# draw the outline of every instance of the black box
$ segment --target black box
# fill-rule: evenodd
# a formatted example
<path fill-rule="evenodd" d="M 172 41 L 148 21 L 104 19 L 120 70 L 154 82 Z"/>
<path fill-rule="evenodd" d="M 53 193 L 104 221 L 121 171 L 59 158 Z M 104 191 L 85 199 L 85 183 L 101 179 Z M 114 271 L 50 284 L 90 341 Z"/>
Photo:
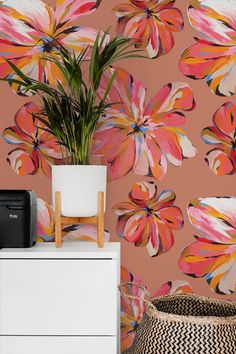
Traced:
<path fill-rule="evenodd" d="M 25 248 L 32 247 L 36 241 L 36 236 L 37 202 L 36 194 L 32 191 L 24 190 L 0 190 L 0 248 Z"/>

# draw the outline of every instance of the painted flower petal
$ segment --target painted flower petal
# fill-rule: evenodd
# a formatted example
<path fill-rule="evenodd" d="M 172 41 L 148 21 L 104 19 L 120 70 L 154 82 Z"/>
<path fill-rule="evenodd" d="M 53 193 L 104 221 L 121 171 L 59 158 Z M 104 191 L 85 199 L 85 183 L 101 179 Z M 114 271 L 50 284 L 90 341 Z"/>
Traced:
<path fill-rule="evenodd" d="M 155 298 L 167 295 L 180 294 L 184 294 L 191 293 L 193 292 L 192 288 L 188 282 L 186 281 L 178 280 L 174 280 L 176 281 L 170 281 L 162 285 L 152 296 L 154 298 Z"/>
<path fill-rule="evenodd" d="M 206 78 L 207 83 L 213 92 L 221 96 L 231 96 L 235 94 L 236 92 L 236 67 L 235 63 L 236 59 L 236 54 L 235 54 L 230 57 L 224 57 L 216 61 L 215 66 L 214 72 L 210 73 Z"/>
<path fill-rule="evenodd" d="M 136 148 L 135 155 L 135 160 L 133 168 L 135 174 L 139 175 L 144 176 L 149 174 L 150 160 L 150 154 L 149 147 L 144 136 L 140 135 L 139 134 L 135 140 L 135 150 Z"/>
<path fill-rule="evenodd" d="M 54 238 L 54 216 L 53 209 L 51 205 L 40 198 L 38 198 L 37 201 L 37 242 L 45 242 L 52 241 Z"/>
<path fill-rule="evenodd" d="M 185 75 L 195 79 L 202 79 L 204 78 L 211 89 L 215 94 L 223 96 L 230 96 L 234 94 L 236 89 L 236 82 L 234 74 L 236 70 L 235 62 L 236 54 L 236 46 L 225 46 L 215 45 L 211 43 L 196 39 L 197 43 L 183 52 L 179 65 L 180 71 Z"/>
<path fill-rule="evenodd" d="M 140 209 L 140 206 L 137 204 L 136 204 L 129 202 L 121 202 L 114 206 L 112 209 L 116 214 L 120 216 L 123 215 L 127 214 L 131 215 L 132 214 Z"/>
<path fill-rule="evenodd" d="M 170 229 L 175 229 L 177 230 L 182 228 L 184 223 L 183 216 L 181 209 L 175 206 L 166 206 L 168 207 L 161 208 L 157 213 L 160 218 L 167 224 Z"/>
<path fill-rule="evenodd" d="M 44 131 L 40 133 L 39 134 L 39 138 L 40 150 L 43 155 L 47 157 L 50 157 L 54 159 L 62 159 L 62 149 L 60 145 L 58 143 L 56 138 L 51 134 L 45 131 Z"/>
<path fill-rule="evenodd" d="M 131 138 L 126 138 L 116 152 L 112 152 L 106 156 L 105 161 L 105 162 L 108 166 L 109 172 L 109 176 L 111 180 L 115 180 L 120 178 L 124 176 L 131 170 L 134 163 L 135 147 L 134 142 Z"/>
<path fill-rule="evenodd" d="M 138 247 L 144 247 L 148 245 L 150 237 L 152 231 L 152 227 L 150 221 L 149 223 L 150 219 L 148 216 L 147 221 L 143 230 L 141 237 L 135 242 L 135 246 Z"/>
<path fill-rule="evenodd" d="M 98 31 L 90 27 L 80 26 L 73 28 L 73 32 L 70 33 L 63 37 L 60 41 L 61 44 L 67 48 L 72 50 L 76 53 L 78 54 L 82 52 L 85 48 L 92 47 L 96 38 L 98 34 Z M 102 32 L 101 35 L 102 37 Z"/>
<path fill-rule="evenodd" d="M 33 159 L 28 153 L 20 149 L 16 149 L 14 150 L 8 154 L 7 160 L 9 163 L 12 169 L 16 174 L 20 176 L 24 176 L 29 174 L 33 175 L 37 173 L 38 169 L 37 160 Z"/>
<path fill-rule="evenodd" d="M 134 121 L 134 120 L 138 122 L 143 115 L 144 109 L 144 105 L 146 94 L 146 89 L 143 83 L 136 79 L 125 70 L 126 69 L 118 68 L 117 69 L 107 70 L 103 76 L 101 82 L 99 89 L 99 93 L 100 97 L 103 97 L 113 73 L 115 73 L 115 78 L 112 86 L 109 92 L 107 99 L 110 102 L 122 102 L 113 106 L 112 116 L 114 116 L 114 110 L 116 111 L 117 117 L 126 117 L 127 120 L 130 120 L 130 126 Z M 108 111 L 108 115 L 112 115 Z"/>
<path fill-rule="evenodd" d="M 118 217 L 117 221 L 116 222 L 116 233 L 120 238 L 124 238 L 124 231 L 126 224 L 129 219 L 132 214 L 133 216 L 133 212 L 130 216 L 130 214 L 126 214 Z"/>
<path fill-rule="evenodd" d="M 216 44 L 223 45 L 232 45 L 235 43 L 236 29 L 235 19 L 236 13 L 235 8 L 231 3 L 231 6 L 228 2 L 228 10 L 227 7 L 227 2 L 224 3 L 212 0 L 203 0 L 198 1 L 192 1 L 192 3 L 188 9 L 188 14 L 189 20 L 191 25 L 202 34 L 203 34 L 206 39 Z"/>
<path fill-rule="evenodd" d="M 162 154 L 156 140 L 151 138 L 152 139 L 147 139 L 147 145 L 150 152 L 148 155 L 150 167 L 150 171 L 149 175 L 152 175 L 159 181 L 163 179 L 167 171 L 167 162 L 166 158 Z"/>
<path fill-rule="evenodd" d="M 39 159 L 39 163 L 43 173 L 49 178 L 51 178 L 51 168 L 53 164 L 53 160 L 51 160 L 51 159 L 44 156 L 43 156 L 41 152 L 37 152 L 39 153 L 37 155 Z"/>
<path fill-rule="evenodd" d="M 57 24 L 61 26 L 66 24 L 67 25 L 72 22 L 76 20 L 81 16 L 90 14 L 96 10 L 99 5 L 101 1 L 97 0 L 56 0 L 56 4 L 55 17 Z"/>
<path fill-rule="evenodd" d="M 187 111 L 194 108 L 194 104 L 193 94 L 191 88 L 185 83 L 176 82 L 174 83 L 170 83 L 162 88 L 158 93 L 154 96 L 146 107 L 145 112 L 145 116 L 150 116 L 153 121 L 158 122 L 159 114 L 164 113 L 181 110 Z"/>
<path fill-rule="evenodd" d="M 84 241 L 97 242 L 97 227 L 94 225 L 85 225 L 79 224 L 81 225 L 71 225 L 63 228 L 63 242 L 66 241 L 66 242 L 78 240 L 79 241 Z M 108 243 L 110 239 L 110 235 L 108 231 L 104 230 L 104 241 Z"/>
<path fill-rule="evenodd" d="M 33 114 L 37 114 L 38 113 L 40 109 L 36 104 L 32 102 L 28 102 L 16 113 L 15 118 L 15 123 L 18 128 L 22 131 L 22 133 L 31 138 L 31 139 L 35 137 L 36 129 L 36 123 L 33 117 Z"/>
<path fill-rule="evenodd" d="M 36 56 L 25 56 L 16 60 L 15 64 L 25 75 L 30 77 L 35 80 L 42 81 L 43 77 L 43 67 L 40 59 L 38 55 Z M 26 93 L 25 90 L 24 86 L 20 85 L 17 83 L 12 83 L 10 85 L 13 91 L 22 96 L 29 96 L 33 94 L 30 91 Z M 8 76 L 9 78 L 13 78 L 16 80 L 20 80 L 19 76 L 15 74 L 10 73 Z"/>
<path fill-rule="evenodd" d="M 145 235 L 145 230 L 148 234 L 148 236 L 144 238 L 148 241 L 149 233 L 150 233 L 149 228 L 146 231 L 146 225 L 148 224 L 148 220 L 145 214 L 147 214 L 144 212 L 138 212 L 129 217 L 129 218 L 126 222 L 124 230 L 124 238 L 128 241 L 138 243 L 136 242 L 142 241 L 143 235 Z"/>
<path fill-rule="evenodd" d="M 158 252 L 158 254 L 167 252 L 171 249 L 174 244 L 174 237 L 171 228 L 166 223 L 162 222 L 158 222 L 158 226 L 160 241 L 160 246 Z"/>
<path fill-rule="evenodd" d="M 23 55 L 28 48 L 25 46 L 30 46 L 34 44 L 34 39 L 33 41 L 32 35 L 35 31 L 22 21 L 20 22 L 17 17 L 18 13 L 12 14 L 12 10 L 4 8 L 0 2 L 0 31 L 1 39 L 0 41 L 1 45 L 0 52 L 1 56 L 4 55 L 8 58 L 10 53 L 11 53 L 13 57 L 15 50 L 15 57 Z M 18 47 L 13 44 L 17 43 L 21 46 Z"/>
<path fill-rule="evenodd" d="M 94 155 L 103 155 L 107 156 L 111 151 L 115 154 L 117 147 L 120 147 L 123 142 L 124 138 L 124 130 L 122 129 L 118 129 L 123 127 L 123 119 L 116 119 L 116 126 L 118 127 L 112 127 L 113 125 L 112 120 L 114 119 L 109 119 L 109 118 L 105 121 L 100 121 L 102 122 L 98 123 L 98 127 L 94 134 L 93 147 L 92 151 Z M 110 125 L 110 130 L 109 128 Z"/>
<path fill-rule="evenodd" d="M 215 126 L 211 126 L 202 130 L 201 135 L 202 140 L 207 144 L 214 145 L 222 145 L 222 147 L 225 145 L 231 146 L 231 141 L 230 137 L 223 133 L 217 128 Z"/>
<path fill-rule="evenodd" d="M 39 77 L 39 81 L 44 81 L 48 83 L 50 83 L 51 86 L 56 87 L 57 83 L 58 82 L 59 82 L 63 85 L 65 83 L 65 79 L 61 71 L 58 66 L 54 62 L 46 60 L 45 60 L 42 58 L 38 64 L 40 69 L 39 73 L 38 74 L 40 78 Z M 51 54 L 52 58 L 53 59 L 57 59 L 58 61 L 58 56 L 56 55 Z"/>
<path fill-rule="evenodd" d="M 130 17 L 132 16 L 133 12 L 138 12 L 138 10 L 135 5 L 129 4 L 120 4 L 113 8 L 112 12 L 120 19 L 124 18 L 123 17 L 131 15 Z M 140 11 L 141 13 L 141 8 Z"/>
<path fill-rule="evenodd" d="M 124 320 L 122 317 L 122 313 L 121 315 L 121 351 L 122 353 L 127 349 L 131 347 L 134 341 L 135 336 L 136 334 L 134 330 L 134 326 L 137 326 L 136 321 L 130 320 L 132 321 L 128 321 L 127 317 L 126 315 Z M 125 323 L 126 321 L 132 323 L 129 327 L 128 325 L 126 330 Z M 124 329 L 125 327 L 125 331 Z M 133 324 L 133 327 L 132 325 Z"/>
<path fill-rule="evenodd" d="M 232 139 L 235 138 L 236 124 L 236 105 L 231 102 L 227 102 L 221 106 L 216 112 L 213 117 L 213 121 L 216 127 L 224 134 L 231 137 Z"/>
<path fill-rule="evenodd" d="M 157 9 L 158 10 L 162 10 L 170 7 L 174 5 L 176 0 L 148 0 L 148 5 L 150 6 L 150 5 Z M 132 0 L 130 1 L 142 2 L 146 3 L 147 1 L 145 0 Z"/>
<path fill-rule="evenodd" d="M 184 114 L 181 112 L 176 111 L 172 111 L 167 113 L 162 113 L 155 115 L 152 116 L 153 122 L 154 122 L 160 126 L 172 126 L 176 127 L 184 125 L 185 121 L 186 123 L 186 118 Z"/>
<path fill-rule="evenodd" d="M 122 352 L 126 349 L 132 345 L 136 332 L 137 326 L 141 321 L 143 316 L 144 310 L 144 302 L 143 300 L 145 296 L 145 292 L 134 285 L 130 285 L 123 287 L 123 292 L 128 295 L 134 296 L 139 298 L 141 300 L 131 299 L 124 295 L 121 295 L 121 342 Z M 143 281 L 137 277 L 133 275 L 125 268 L 121 266 L 121 278 L 122 282 L 134 282 L 141 285 L 141 286 L 145 287 Z"/>
<path fill-rule="evenodd" d="M 223 244 L 217 244 L 205 242 L 195 242 L 183 250 L 179 263 L 179 265 L 182 271 L 187 274 L 194 277 L 205 277 L 211 288 L 219 294 L 230 294 L 236 291 L 236 280 L 235 276 L 236 266 L 236 245 L 231 246 Z"/>
<path fill-rule="evenodd" d="M 219 66 L 216 61 L 218 59 L 220 64 L 222 59 L 222 64 L 226 62 L 229 56 L 233 55 L 234 51 L 234 47 L 220 46 L 215 46 L 210 42 L 201 39 L 195 38 L 196 43 L 184 51 L 182 54 L 179 64 L 180 71 L 185 75 L 190 77 L 194 79 L 201 79 L 207 77 L 208 74 L 219 68 Z"/>
<path fill-rule="evenodd" d="M 30 142 L 29 136 L 26 136 L 28 135 L 22 133 L 22 131 L 17 127 L 14 126 L 4 129 L 3 134 L 2 134 L 5 141 L 10 144 L 15 145 L 19 145 L 19 144 L 23 146 L 27 144 L 27 145 L 31 143 Z"/>
<path fill-rule="evenodd" d="M 235 167 L 233 162 L 230 157 L 227 153 L 219 149 L 214 149 L 210 151 L 206 154 L 205 162 L 206 161 L 209 167 L 214 174 L 218 176 L 222 176 L 235 173 Z"/>
<path fill-rule="evenodd" d="M 4 10 L 11 10 L 7 13 L 12 16 L 7 20 L 11 22 L 12 20 L 16 19 L 19 21 L 14 23 L 18 28 L 18 30 L 26 28 L 27 26 L 24 26 L 24 24 L 28 25 L 28 31 L 26 32 L 30 33 L 31 31 L 31 35 L 35 34 L 35 31 L 40 31 L 43 33 L 51 33 L 53 28 L 53 24 L 52 20 L 53 12 L 52 8 L 41 0 L 23 0 L 19 1 L 11 0 L 2 0 L 0 6 L 0 10 L 4 11 Z M 19 35 L 20 37 L 23 32 L 20 32 Z M 1 33 L 1 26 L 0 31 Z"/>
<path fill-rule="evenodd" d="M 162 152 L 168 160 L 171 163 L 176 166 L 180 166 L 184 158 L 190 158 L 195 156 L 197 151 L 193 146 L 189 139 L 186 136 L 183 130 L 178 128 L 168 127 L 159 128 L 155 129 L 155 136 L 159 146 Z"/>
<path fill-rule="evenodd" d="M 192 200 L 188 206 L 188 213 L 189 219 L 193 226 L 198 230 L 204 235 L 204 239 L 214 243 L 225 244 L 229 245 L 236 243 L 236 198 L 232 197 L 231 198 L 223 197 L 211 197 L 207 198 L 200 198 Z"/>
<path fill-rule="evenodd" d="M 150 58 L 155 58 L 161 55 L 162 55 L 166 54 L 170 52 L 174 45 L 174 39 L 171 30 L 157 19 L 156 17 L 151 17 L 153 18 L 148 19 L 148 36 L 147 38 L 143 37 L 144 44 L 146 39 L 147 41 L 147 51 Z"/>
<path fill-rule="evenodd" d="M 163 10 L 159 12 L 159 16 L 158 16 L 161 22 L 162 22 L 172 31 L 176 31 L 174 32 L 180 31 L 183 29 L 184 23 L 183 17 L 181 12 L 179 9 L 175 8 L 166 8 L 168 9 L 163 9 Z"/>
<path fill-rule="evenodd" d="M 150 33 L 150 31 L 146 14 L 138 10 L 134 10 L 133 14 L 126 16 L 128 17 L 123 17 L 119 19 L 117 27 L 117 35 L 124 35 L 125 37 L 134 39 L 137 48 L 141 48 L 145 49 L 147 47 L 149 39 Z"/>
<path fill-rule="evenodd" d="M 157 199 L 157 208 L 156 210 L 160 209 L 167 206 L 173 205 L 174 202 L 176 198 L 176 195 L 174 191 L 172 190 L 164 190 L 164 191 L 160 193 Z"/>
<path fill-rule="evenodd" d="M 158 255 L 164 253 L 168 252 L 172 247 L 174 243 L 174 239 L 173 234 L 170 228 L 166 225 L 164 221 L 157 220 L 157 218 L 150 219 L 151 227 L 151 233 L 150 237 L 149 242 L 147 245 L 147 248 L 150 256 L 153 257 Z"/>
<path fill-rule="evenodd" d="M 149 200 L 156 199 L 157 193 L 157 187 L 155 183 L 153 182 L 144 181 L 142 182 L 138 182 L 134 184 L 129 195 L 130 200 L 134 203 L 141 206 L 142 207 L 144 206 L 144 202 Z"/>

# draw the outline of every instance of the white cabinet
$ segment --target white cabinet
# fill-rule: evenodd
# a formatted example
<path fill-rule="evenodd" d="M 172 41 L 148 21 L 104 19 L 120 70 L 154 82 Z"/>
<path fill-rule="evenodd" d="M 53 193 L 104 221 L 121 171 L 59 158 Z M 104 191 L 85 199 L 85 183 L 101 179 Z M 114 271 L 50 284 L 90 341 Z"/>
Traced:
<path fill-rule="evenodd" d="M 4 249 L 0 251 L 0 354 L 119 354 L 119 296 L 118 291 L 120 260 L 119 243 L 106 243 L 104 248 L 98 249 L 96 244 L 85 242 L 66 242 L 61 249 L 56 249 L 54 244 L 38 244 L 30 249 Z"/>

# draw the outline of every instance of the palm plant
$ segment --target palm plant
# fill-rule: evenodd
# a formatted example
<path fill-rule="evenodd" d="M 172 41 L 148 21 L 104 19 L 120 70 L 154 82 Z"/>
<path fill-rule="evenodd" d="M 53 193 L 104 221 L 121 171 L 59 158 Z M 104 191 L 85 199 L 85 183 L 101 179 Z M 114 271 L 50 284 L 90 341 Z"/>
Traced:
<path fill-rule="evenodd" d="M 44 59 L 55 63 L 64 77 L 65 84 L 57 80 L 56 86 L 52 87 L 46 83 L 38 81 L 27 76 L 14 64 L 8 60 L 7 61 L 15 73 L 15 76 L 5 77 L 4 80 L 21 86 L 26 94 L 28 92 L 39 95 L 42 109 L 36 117 L 45 124 L 47 131 L 55 136 L 62 149 L 65 163 L 69 164 L 82 165 L 89 164 L 90 159 L 93 135 L 100 117 L 112 103 L 107 103 L 106 100 L 116 74 L 112 75 L 107 86 L 106 92 L 102 98 L 98 99 L 98 91 L 102 76 L 106 70 L 118 60 L 128 58 L 142 56 L 137 54 L 138 50 L 133 49 L 133 40 L 121 37 L 115 37 L 109 40 L 107 32 L 102 35 L 99 32 L 92 48 L 87 48 L 78 56 L 73 52 L 69 51 L 63 46 L 55 41 L 58 53 L 57 56 L 49 56 Z M 88 59 L 89 50 L 91 52 L 90 59 Z"/>

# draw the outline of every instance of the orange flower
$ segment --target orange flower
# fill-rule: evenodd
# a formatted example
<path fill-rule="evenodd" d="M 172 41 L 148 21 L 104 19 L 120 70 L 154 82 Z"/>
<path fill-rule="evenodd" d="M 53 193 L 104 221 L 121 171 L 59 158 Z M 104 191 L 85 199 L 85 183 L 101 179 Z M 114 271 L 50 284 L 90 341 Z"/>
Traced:
<path fill-rule="evenodd" d="M 62 75 L 56 64 L 51 61 L 45 60 L 48 55 L 52 56 L 56 56 L 56 47 L 59 43 L 69 49 L 73 49 L 76 53 L 80 53 L 86 46 L 92 45 L 97 35 L 97 31 L 92 28 L 78 25 L 76 23 L 80 16 L 92 13 L 98 6 L 101 1 L 93 0 L 56 0 L 56 4 L 55 9 L 40 0 L 21 0 L 17 1 L 7 0 L 0 0 L 0 76 L 12 75 L 12 70 L 6 63 L 5 58 L 11 59 L 13 63 L 27 75 L 37 80 L 47 82 L 52 85 L 55 85 L 57 80 L 63 81 Z M 22 88 L 14 84 L 13 88 L 22 94 L 24 93 Z"/>
<path fill-rule="evenodd" d="M 138 41 L 137 47 L 142 48 L 146 48 L 148 53 L 149 57 L 154 58 L 167 53 L 173 48 L 174 44 L 173 32 L 182 31 L 184 23 L 182 14 L 179 9 L 173 7 L 175 0 L 130 0 L 128 4 L 127 3 L 116 6 L 113 10 L 114 13 L 118 18 L 117 32 L 129 38 L 133 38 Z"/>
<path fill-rule="evenodd" d="M 120 203 L 113 208 L 118 216 L 116 227 L 116 229 L 118 236 L 123 237 L 130 242 L 134 242 L 136 246 L 147 246 L 150 256 L 156 256 L 162 253 L 168 252 L 174 244 L 173 230 L 182 229 L 184 221 L 181 209 L 174 205 L 176 194 L 171 190 L 165 190 L 158 195 L 157 192 L 157 186 L 152 182 L 139 182 L 134 185 L 129 195 L 129 201 Z"/>
<path fill-rule="evenodd" d="M 22 176 L 27 175 L 34 175 L 38 173 L 41 168 L 46 176 L 51 177 L 51 165 L 58 161 L 59 163 L 62 158 L 62 153 L 61 148 L 54 136 L 48 132 L 44 130 L 46 127 L 43 123 L 36 118 L 33 117 L 33 113 L 38 114 L 40 108 L 35 104 L 31 102 L 28 102 L 15 114 L 15 124 L 17 125 L 5 129 L 3 133 L 3 137 L 7 143 L 16 146 L 9 154 L 7 159 L 14 172 L 18 175 Z"/>

